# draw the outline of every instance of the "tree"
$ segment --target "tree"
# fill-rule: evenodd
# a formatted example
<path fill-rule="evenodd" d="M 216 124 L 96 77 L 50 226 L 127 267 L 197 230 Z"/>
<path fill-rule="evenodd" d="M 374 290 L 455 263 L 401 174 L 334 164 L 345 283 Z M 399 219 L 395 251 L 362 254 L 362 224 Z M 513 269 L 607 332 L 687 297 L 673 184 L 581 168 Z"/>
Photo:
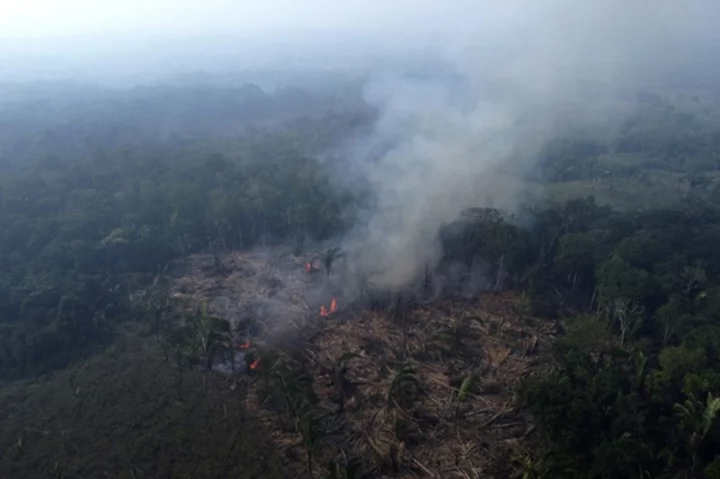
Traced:
<path fill-rule="evenodd" d="M 340 252 L 339 247 L 334 247 L 327 249 L 323 258 L 323 263 L 325 267 L 327 275 L 330 276 L 332 275 L 332 265 L 337 259 L 345 256 L 345 254 Z"/>
<path fill-rule="evenodd" d="M 682 427 L 688 435 L 687 438 L 688 449 L 692 458 L 692 465 L 693 471 L 697 469 L 700 450 L 703 442 L 714 425 L 715 424 L 717 415 L 720 410 L 720 398 L 716 398 L 712 394 L 708 394 L 705 403 L 692 396 L 691 396 L 682 403 L 678 403 L 673 406 Z"/>
<path fill-rule="evenodd" d="M 610 302 L 604 305 L 605 312 L 613 322 L 618 322 L 620 330 L 620 347 L 624 346 L 627 338 L 636 333 L 641 326 L 644 314 L 641 306 L 627 297 L 613 298 Z"/>
<path fill-rule="evenodd" d="M 313 454 L 321 435 L 321 433 L 318 421 L 313 416 L 311 411 L 306 411 L 299 419 L 299 423 L 298 428 L 300 432 L 306 449 L 306 453 L 308 477 L 313 478 Z"/>

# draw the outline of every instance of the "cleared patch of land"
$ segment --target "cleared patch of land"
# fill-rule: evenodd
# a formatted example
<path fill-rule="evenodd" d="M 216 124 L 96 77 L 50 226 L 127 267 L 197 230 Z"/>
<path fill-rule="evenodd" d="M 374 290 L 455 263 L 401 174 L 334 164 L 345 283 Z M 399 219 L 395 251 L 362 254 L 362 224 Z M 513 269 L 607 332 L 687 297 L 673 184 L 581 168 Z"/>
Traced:
<path fill-rule="evenodd" d="M 253 378 L 246 402 L 247 409 L 263 419 L 278 447 L 293 464 L 300 475 L 307 466 L 308 436 L 300 425 L 308 413 L 313 419 L 316 433 L 311 466 L 318 475 L 329 461 L 347 461 L 348 457 L 358 459 L 368 477 L 497 477 L 499 467 L 513 468 L 511 461 L 522 457 L 534 428 L 529 420 L 515 408 L 514 388 L 523 377 L 550 368 L 549 351 L 555 324 L 521 314 L 517 297 L 510 294 L 485 295 L 474 301 L 462 302 L 442 301 L 427 305 L 417 305 L 400 312 L 395 309 L 385 311 L 349 310 L 319 321 L 303 342 L 291 350 L 268 352 L 261 374 Z M 302 395 L 314 396 L 315 405 L 300 415 L 287 404 L 303 403 Z"/>

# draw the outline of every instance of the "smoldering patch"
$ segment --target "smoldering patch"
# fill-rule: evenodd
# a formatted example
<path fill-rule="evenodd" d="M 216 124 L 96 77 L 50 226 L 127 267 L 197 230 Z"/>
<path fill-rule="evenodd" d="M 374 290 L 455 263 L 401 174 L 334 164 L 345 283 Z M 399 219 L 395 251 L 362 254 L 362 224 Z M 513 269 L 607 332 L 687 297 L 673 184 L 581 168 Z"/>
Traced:
<path fill-rule="evenodd" d="M 239 340 L 250 339 L 270 344 L 277 338 L 286 338 L 304 327 L 310 318 L 327 316 L 337 313 L 344 305 L 353 300 L 355 292 L 349 287 L 347 262 L 337 252 L 329 272 L 327 266 L 327 251 L 317 251 L 295 256 L 288 248 L 279 247 L 243 252 L 227 252 L 215 254 L 196 254 L 169 264 L 161 286 L 167 287 L 170 297 L 189 311 L 201 304 L 207 305 L 209 314 L 225 319 L 230 323 L 233 334 L 241 336 Z M 225 372 L 238 370 L 232 363 L 244 364 L 244 352 L 236 351 L 212 367 Z"/>

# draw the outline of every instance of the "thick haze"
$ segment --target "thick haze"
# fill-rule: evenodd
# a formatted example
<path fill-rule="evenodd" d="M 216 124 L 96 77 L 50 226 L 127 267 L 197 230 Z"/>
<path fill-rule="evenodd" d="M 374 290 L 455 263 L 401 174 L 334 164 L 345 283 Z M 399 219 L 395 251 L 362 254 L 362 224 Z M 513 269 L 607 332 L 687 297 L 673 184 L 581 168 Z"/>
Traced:
<path fill-rule="evenodd" d="M 622 118 L 623 106 L 616 99 L 641 89 L 661 85 L 667 75 L 681 71 L 692 77 L 701 53 L 714 69 L 715 20 L 720 17 L 718 1 L 636 0 L 529 0 L 522 1 L 358 0 L 257 1 L 205 0 L 53 1 L 3 2 L 0 8 L 0 58 L 5 79 L 62 78 L 117 82 L 146 81 L 175 73 L 269 67 L 361 70 L 369 80 L 365 97 L 382 113 L 372 135 L 355 141 L 341 174 L 348 185 L 366 182 L 376 192 L 376 202 L 346 242 L 354 268 L 377 273 L 378 286 L 400 286 L 414 279 L 426 264 L 439 260 L 438 231 L 466 208 L 479 205 L 513 209 L 522 199 L 522 185 L 497 171 L 509 165 L 529 165 L 545 141 L 568 130 L 603 135 Z M 433 56 L 443 59 L 448 68 L 411 79 L 397 72 L 396 64 Z"/>
<path fill-rule="evenodd" d="M 522 183 L 501 172 L 511 165 L 531 166 L 545 141 L 563 134 L 606 135 L 623 119 L 625 105 L 618 99 L 630 97 L 640 89 L 653 88 L 697 53 L 695 43 L 706 41 L 710 33 L 707 17 L 718 8 L 707 3 L 691 2 L 692 8 L 668 1 L 597 1 L 589 2 L 545 1 L 494 9 L 475 9 L 484 28 L 456 35 L 443 52 L 457 74 L 450 80 L 393 78 L 377 79 L 368 86 L 367 98 L 383 112 L 372 136 L 359 141 L 353 154 L 358 169 L 378 196 L 347 244 L 356 269 L 375 274 L 375 284 L 385 287 L 399 287 L 419 277 L 425 265 L 435 265 L 441 256 L 438 231 L 468 207 L 489 206 L 512 210 L 524 199 Z M 374 151 L 383 151 L 371 164 L 365 159 Z"/>
<path fill-rule="evenodd" d="M 455 34 L 493 27 L 511 26 L 528 29 L 542 28 L 538 21 L 569 19 L 571 15 L 597 15 L 596 20 L 603 21 L 610 17 L 620 30 L 628 21 L 641 20 L 636 14 L 652 14 L 654 24 L 634 25 L 634 29 L 644 30 L 661 26 L 657 22 L 681 29 L 697 27 L 707 31 L 712 28 L 718 9 L 711 0 L 691 0 L 687 2 L 636 0 L 621 2 L 617 0 L 575 2 L 567 0 L 511 0 L 504 2 L 485 0 L 395 0 L 390 2 L 377 0 L 303 0 L 128 0 L 121 2 L 110 0 L 25 0 L 21 2 L 4 1 L 0 6 L 0 38 L 6 39 L 51 37 L 62 35 L 105 35 L 109 34 L 178 35 L 238 34 L 297 31 L 332 30 L 357 33 L 384 32 L 396 35 L 443 31 Z M 573 29 L 569 20 L 564 28 Z"/>
<path fill-rule="evenodd" d="M 641 0 L 627 1 L 520 0 L 501 2 L 486 0 L 394 0 L 304 0 L 126 0 L 27 0 L 0 2 L 0 65 L 4 81 L 55 79 L 101 82 L 120 85 L 161 80 L 174 74 L 192 71 L 222 71 L 245 68 L 272 68 L 377 69 L 379 64 L 397 63 L 410 53 L 424 55 L 430 50 L 448 51 L 446 47 L 461 45 L 474 38 L 487 48 L 492 42 L 543 43 L 547 49 L 564 47 L 549 45 L 553 41 L 587 41 L 595 44 L 574 46 L 587 49 L 588 54 L 603 57 L 634 35 L 657 34 L 697 38 L 712 33 L 720 8 L 711 0 L 682 2 Z M 498 45 L 500 55 L 507 45 Z M 589 25 L 593 33 L 581 31 Z"/>
<path fill-rule="evenodd" d="M 80 34 L 134 33 L 139 34 L 217 34 L 299 30 L 379 31 L 408 32 L 423 30 L 474 28 L 479 20 L 474 14 L 486 14 L 478 8 L 478 2 L 469 1 L 405 0 L 384 1 L 372 0 L 307 0 L 303 1 L 285 0 L 128 0 L 121 2 L 110 0 L 26 0 L 21 2 L 3 2 L 0 8 L 0 36 L 8 38 Z"/>

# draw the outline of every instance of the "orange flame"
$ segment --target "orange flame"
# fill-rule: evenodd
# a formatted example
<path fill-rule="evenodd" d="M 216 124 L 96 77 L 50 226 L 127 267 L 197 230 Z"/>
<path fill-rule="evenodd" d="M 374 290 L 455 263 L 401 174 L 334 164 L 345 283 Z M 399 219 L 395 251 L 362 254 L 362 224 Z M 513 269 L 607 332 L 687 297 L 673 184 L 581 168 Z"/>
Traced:
<path fill-rule="evenodd" d="M 308 274 L 310 274 L 312 271 L 312 264 L 309 262 L 305 264 L 305 269 Z"/>
<path fill-rule="evenodd" d="M 260 363 L 260 358 L 254 360 L 249 366 L 250 369 L 253 370 L 257 369 Z"/>
<path fill-rule="evenodd" d="M 241 349 L 248 349 L 250 348 L 252 344 L 250 340 L 248 339 L 246 339 L 244 343 L 238 346 L 240 350 Z"/>
<path fill-rule="evenodd" d="M 337 303 L 336 298 L 333 297 L 331 301 L 330 309 L 329 310 L 323 305 L 321 305 L 320 311 L 320 315 L 324 317 L 326 317 L 333 313 L 337 311 Z"/>

